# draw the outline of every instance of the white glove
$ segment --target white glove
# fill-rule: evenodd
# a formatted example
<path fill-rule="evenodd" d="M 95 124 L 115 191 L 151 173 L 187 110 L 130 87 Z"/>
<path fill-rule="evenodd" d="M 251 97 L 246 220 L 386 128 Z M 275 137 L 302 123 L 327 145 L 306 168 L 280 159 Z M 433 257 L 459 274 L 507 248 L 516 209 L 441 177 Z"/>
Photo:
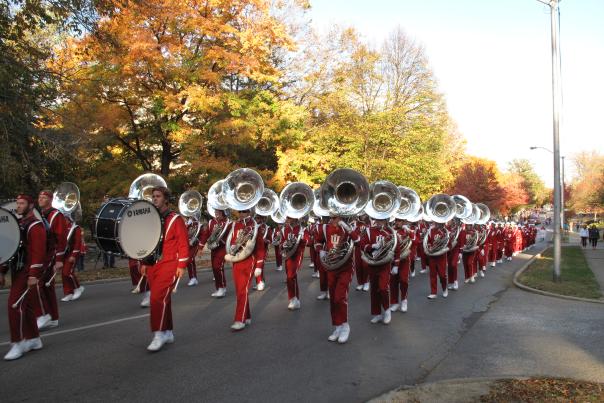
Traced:
<path fill-rule="evenodd" d="M 463 255 L 459 254 L 458 259 L 458 263 L 459 265 L 462 261 L 462 256 Z"/>
<path fill-rule="evenodd" d="M 322 249 L 319 253 L 320 258 L 323 259 L 327 254 L 327 252 L 323 250 Z"/>
<path fill-rule="evenodd" d="M 254 272 L 254 276 L 257 277 L 261 276 L 262 272 L 262 271 L 260 268 L 256 268 Z"/>
<path fill-rule="evenodd" d="M 381 247 L 381 243 L 377 242 L 371 245 L 373 249 L 377 249 Z"/>
<path fill-rule="evenodd" d="M 481 256 L 484 256 L 485 254 L 484 250 L 481 250 L 480 253 Z"/>
<path fill-rule="evenodd" d="M 393 266 L 391 270 L 391 274 L 393 275 L 397 275 L 398 273 L 398 268 L 397 266 Z"/>

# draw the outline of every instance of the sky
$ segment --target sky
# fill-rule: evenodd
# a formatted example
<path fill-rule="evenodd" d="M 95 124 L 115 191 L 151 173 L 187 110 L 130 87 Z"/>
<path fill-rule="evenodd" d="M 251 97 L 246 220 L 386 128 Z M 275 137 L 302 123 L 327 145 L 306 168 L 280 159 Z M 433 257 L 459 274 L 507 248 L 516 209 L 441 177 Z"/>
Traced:
<path fill-rule="evenodd" d="M 450 114 L 467 140 L 467 153 L 494 160 L 504 171 L 512 159 L 525 158 L 532 162 L 536 171 L 548 186 L 553 186 L 553 156 L 545 150 L 529 150 L 530 145 L 553 149 L 550 8 L 536 0 L 311 0 L 310 15 L 313 27 L 324 33 L 334 24 L 355 27 L 367 41 L 377 46 L 399 25 L 408 35 L 424 46 L 440 92 L 444 94 Z M 577 152 L 594 150 L 604 154 L 604 125 L 601 120 L 604 110 L 604 0 L 561 0 L 560 5 L 560 37 L 563 95 L 562 125 L 560 134 L 561 155 L 566 156 L 566 180 L 570 181 L 574 175 L 572 158 Z"/>

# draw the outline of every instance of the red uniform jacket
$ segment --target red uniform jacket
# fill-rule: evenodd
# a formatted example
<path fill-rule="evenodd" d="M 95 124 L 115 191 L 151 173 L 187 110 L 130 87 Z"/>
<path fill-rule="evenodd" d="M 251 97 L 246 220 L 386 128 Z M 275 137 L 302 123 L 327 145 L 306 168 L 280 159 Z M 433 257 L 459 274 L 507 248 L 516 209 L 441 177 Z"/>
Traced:
<path fill-rule="evenodd" d="M 435 226 L 432 226 L 432 227 L 428 229 L 425 236 L 427 236 L 428 237 L 427 242 L 428 246 L 431 247 L 436 243 L 437 238 L 444 237 L 446 233 L 446 229 Z M 442 255 L 438 255 L 440 256 L 444 256 L 444 254 Z"/>
<path fill-rule="evenodd" d="M 392 233 L 390 227 L 386 226 L 384 227 L 372 226 L 368 228 L 361 234 L 360 245 L 361 250 L 369 254 L 373 253 L 373 244 L 383 241 L 387 241 L 392 237 Z M 398 267 L 400 259 L 400 242 L 398 242 L 396 247 L 393 261 L 392 265 Z M 380 268 L 384 266 L 369 266 L 375 268 Z M 390 263 L 386 264 L 390 266 Z"/>
<path fill-rule="evenodd" d="M 50 246 L 49 250 L 50 254 L 47 258 L 47 262 L 49 265 L 54 257 L 55 262 L 64 262 L 64 256 L 67 245 L 68 224 L 66 219 L 60 211 L 54 208 L 49 208 L 42 213 L 49 226 L 49 238 Z"/>
<path fill-rule="evenodd" d="M 280 246 L 283 250 L 283 244 L 288 240 L 295 241 L 300 235 L 300 241 L 298 245 L 297 250 L 295 254 L 302 252 L 303 253 L 306 246 L 309 241 L 309 235 L 305 228 L 298 224 L 292 226 L 285 223 L 281 230 L 282 237 L 281 238 Z"/>
<path fill-rule="evenodd" d="M 68 241 L 68 249 L 67 247 L 68 256 L 66 257 L 77 259 L 82 252 L 83 247 L 82 244 L 82 232 L 81 227 L 73 223 L 69 223 L 68 233 L 70 229 L 71 231 L 72 226 L 75 226 L 71 237 Z"/>
<path fill-rule="evenodd" d="M 189 258 L 189 249 L 188 232 L 184 221 L 181 216 L 170 210 L 164 217 L 164 233 L 161 259 L 154 265 L 158 265 L 177 261 L 177 269 L 186 269 Z"/>
<path fill-rule="evenodd" d="M 199 236 L 199 242 L 200 250 L 204 250 L 203 249 L 205 245 L 212 233 L 214 229 L 220 223 L 216 218 L 213 218 L 209 221 L 208 225 L 203 228 Z M 226 235 L 229 233 L 231 222 L 229 222 L 227 218 L 224 218 L 221 222 L 225 223 L 225 227 L 223 232 L 223 236 L 219 239 L 219 245 L 217 249 L 225 247 Z"/>
<path fill-rule="evenodd" d="M 249 228 L 253 230 L 255 223 L 254 219 L 250 217 L 246 217 L 246 218 L 238 220 L 230 224 L 232 233 L 230 245 L 235 245 L 239 231 L 245 228 Z M 252 255 L 255 256 L 256 262 L 256 268 L 262 268 L 266 254 L 266 250 L 263 239 L 259 232 L 256 238 L 256 243 Z"/>
<path fill-rule="evenodd" d="M 21 270 L 26 270 L 28 277 L 33 277 L 40 278 L 45 267 L 46 263 L 46 248 L 47 234 L 44 225 L 41 221 L 37 220 L 35 216 L 23 217 L 19 219 L 19 224 L 23 243 L 19 252 L 25 254 L 24 266 Z M 6 273 L 10 269 L 8 265 L 0 266 L 1 273 Z"/>
<path fill-rule="evenodd" d="M 321 224 L 317 233 L 317 237 L 315 239 L 315 250 L 320 253 L 322 251 L 328 251 L 347 242 L 352 242 L 352 238 L 350 233 L 340 226 L 336 226 L 329 224 Z M 337 271 L 345 270 L 353 268 L 353 259 L 351 254 L 351 258 Z"/>

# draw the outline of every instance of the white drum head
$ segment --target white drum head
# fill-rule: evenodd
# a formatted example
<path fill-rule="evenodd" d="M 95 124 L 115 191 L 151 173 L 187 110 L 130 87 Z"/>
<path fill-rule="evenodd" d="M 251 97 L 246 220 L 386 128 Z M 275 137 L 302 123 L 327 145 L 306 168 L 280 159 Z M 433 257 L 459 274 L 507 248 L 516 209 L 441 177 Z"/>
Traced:
<path fill-rule="evenodd" d="M 150 202 L 143 200 L 139 200 L 134 202 L 123 211 L 118 231 L 119 241 L 121 247 L 125 255 L 134 259 L 142 259 L 150 255 L 156 248 L 161 238 L 162 232 L 162 223 L 160 215 L 156 208 Z"/>
<path fill-rule="evenodd" d="M 20 230 L 17 218 L 7 209 L 0 207 L 0 264 L 3 264 L 13 257 L 18 250 L 20 243 Z"/>

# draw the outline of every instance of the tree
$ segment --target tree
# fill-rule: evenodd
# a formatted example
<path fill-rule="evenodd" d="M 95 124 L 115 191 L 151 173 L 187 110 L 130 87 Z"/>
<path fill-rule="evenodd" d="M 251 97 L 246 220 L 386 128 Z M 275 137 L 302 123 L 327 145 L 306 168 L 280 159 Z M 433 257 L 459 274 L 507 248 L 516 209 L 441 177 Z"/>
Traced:
<path fill-rule="evenodd" d="M 472 202 L 477 203 L 481 202 L 487 205 L 492 213 L 502 211 L 506 211 L 507 206 L 504 202 L 506 193 L 500 181 L 501 174 L 495 162 L 477 157 L 470 157 L 461 167 L 457 176 L 447 193 L 452 194 L 460 194 L 469 198 Z"/>
<path fill-rule="evenodd" d="M 523 178 L 523 185 L 529 197 L 529 204 L 539 206 L 543 205 L 547 200 L 547 190 L 542 180 L 536 173 L 531 163 L 525 159 L 514 159 L 509 165 L 508 171 L 511 173 L 515 173 L 519 175 Z"/>
<path fill-rule="evenodd" d="M 504 174 L 503 174 L 501 182 L 503 189 L 503 197 L 501 207 L 500 209 L 503 214 L 515 213 L 519 208 L 528 204 L 529 200 L 529 196 L 524 185 L 524 178 L 517 173 L 513 172 L 509 172 Z"/>
<path fill-rule="evenodd" d="M 571 193 L 567 203 L 571 207 L 578 211 L 589 212 L 595 212 L 604 210 L 604 156 L 596 152 L 584 152 L 576 155 L 573 159 L 576 170 L 576 175 L 571 184 Z"/>

